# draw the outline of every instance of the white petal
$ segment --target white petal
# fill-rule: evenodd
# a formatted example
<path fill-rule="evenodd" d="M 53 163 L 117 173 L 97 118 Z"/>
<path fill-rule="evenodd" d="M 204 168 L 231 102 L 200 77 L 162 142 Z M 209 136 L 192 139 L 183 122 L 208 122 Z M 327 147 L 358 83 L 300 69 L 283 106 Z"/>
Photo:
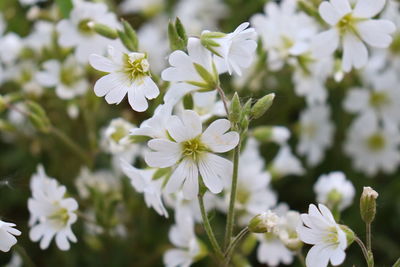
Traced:
<path fill-rule="evenodd" d="M 199 187 L 198 174 L 198 170 L 197 166 L 194 162 L 188 161 L 187 162 L 186 167 L 187 171 L 187 175 L 183 185 L 183 194 L 185 198 L 190 200 L 196 198 L 198 193 Z"/>
<path fill-rule="evenodd" d="M 144 79 L 145 89 L 144 93 L 147 99 L 152 99 L 156 98 L 159 94 L 159 90 L 157 86 L 153 80 L 149 77 L 147 77 Z"/>
<path fill-rule="evenodd" d="M 212 151 L 220 153 L 226 152 L 232 150 L 238 144 L 239 140 L 239 134 L 236 132 L 230 131 L 232 132 L 224 133 L 230 129 L 231 125 L 229 121 L 225 119 L 219 119 L 210 124 L 208 128 L 204 132 L 201 137 L 202 140 Z"/>
<path fill-rule="evenodd" d="M 147 164 L 151 167 L 157 167 L 162 168 L 169 167 L 173 165 L 180 159 L 181 155 L 180 146 L 176 143 L 172 142 L 168 140 L 158 139 L 153 139 L 148 142 L 149 147 L 158 151 L 153 152 L 147 152 L 145 155 L 145 160 Z"/>
<path fill-rule="evenodd" d="M 358 69 L 366 65 L 368 58 L 368 51 L 366 47 L 362 41 L 358 39 L 354 34 L 346 33 L 343 39 L 343 58 L 342 67 L 345 72 L 349 72 L 353 66 Z"/>
<path fill-rule="evenodd" d="M 341 14 L 339 14 L 335 8 L 334 8 L 330 2 L 325 1 L 321 3 L 319 7 L 319 12 L 322 18 L 329 24 L 333 26 L 334 25 L 341 19 Z"/>
<path fill-rule="evenodd" d="M 338 48 L 339 44 L 339 34 L 337 30 L 333 28 L 327 31 L 323 32 L 320 33 L 313 38 L 311 46 L 313 54 L 316 58 L 321 57 L 325 57 L 331 55 Z"/>
<path fill-rule="evenodd" d="M 145 97 L 144 90 L 146 90 L 143 83 L 142 85 L 134 84 L 128 91 L 128 99 L 129 103 L 133 110 L 140 112 L 146 111 L 148 107 L 148 103 Z"/>
<path fill-rule="evenodd" d="M 123 172 L 126 176 L 130 178 L 132 186 L 134 187 L 136 191 L 141 192 L 145 189 L 146 183 L 145 179 L 143 177 L 140 172 L 140 170 L 134 167 L 128 163 L 128 162 L 121 158 L 120 161 L 120 165 Z"/>
<path fill-rule="evenodd" d="M 231 179 L 232 173 L 232 167 L 233 167 L 232 163 L 228 160 L 210 153 L 206 153 L 200 157 L 198 164 L 200 173 L 204 183 L 209 190 L 213 193 L 216 194 L 221 192 L 223 188 L 223 181 Z"/>
<path fill-rule="evenodd" d="M 396 29 L 396 28 L 393 22 L 386 20 L 367 20 L 361 22 L 357 24 L 357 29 L 362 39 L 370 45 L 375 47 L 382 48 L 386 48 L 392 43 L 392 38 L 389 34 L 393 33 Z"/>
<path fill-rule="evenodd" d="M 306 257 L 306 266 L 309 267 L 327 267 L 329 261 L 330 255 L 326 253 L 327 250 L 326 245 L 314 245 L 309 251 Z"/>
<path fill-rule="evenodd" d="M 175 170 L 172 174 L 167 183 L 165 188 L 165 192 L 168 193 L 174 193 L 178 191 L 187 177 L 193 174 L 192 172 L 193 170 L 192 165 L 194 165 L 193 161 L 188 158 L 186 158 L 182 160 L 182 161 Z M 189 190 L 188 187 L 187 190 Z"/>
<path fill-rule="evenodd" d="M 332 254 L 330 258 L 331 263 L 334 267 L 335 266 L 342 264 L 344 260 L 346 255 L 344 251 L 339 248 L 336 248 L 336 249 Z"/>
<path fill-rule="evenodd" d="M 319 204 L 318 207 L 322 215 L 328 220 L 333 223 L 335 223 L 335 220 L 331 212 L 325 205 L 321 204 Z"/>
<path fill-rule="evenodd" d="M 118 86 L 113 89 L 106 94 L 105 99 L 108 104 L 118 104 L 122 101 L 126 94 L 128 90 L 128 88 L 124 86 Z"/>
<path fill-rule="evenodd" d="M 386 0 L 358 0 L 353 13 L 355 17 L 362 18 L 371 18 L 377 15 L 384 7 Z"/>
<path fill-rule="evenodd" d="M 185 110 L 180 117 L 176 116 L 171 116 L 167 124 L 167 129 L 172 138 L 178 142 L 186 141 L 194 138 L 200 135 L 202 131 L 202 125 L 201 120 L 199 116 L 196 112 L 189 110 Z"/>
<path fill-rule="evenodd" d="M 89 62 L 91 66 L 97 70 L 105 72 L 112 72 L 116 70 L 117 68 L 113 62 L 109 59 L 105 57 L 95 54 L 91 54 L 89 58 Z"/>
<path fill-rule="evenodd" d="M 60 250 L 64 251 L 69 250 L 70 246 L 70 245 L 65 234 L 62 232 L 58 233 L 57 232 L 55 239 L 57 245 Z"/>
<path fill-rule="evenodd" d="M 113 74 L 109 74 L 102 77 L 95 83 L 94 90 L 96 96 L 101 97 L 105 96 L 106 94 L 118 86 L 120 86 L 119 76 Z"/>
<path fill-rule="evenodd" d="M 330 0 L 330 1 L 332 5 L 336 10 L 340 16 L 343 16 L 351 12 L 351 7 L 348 0 Z"/>

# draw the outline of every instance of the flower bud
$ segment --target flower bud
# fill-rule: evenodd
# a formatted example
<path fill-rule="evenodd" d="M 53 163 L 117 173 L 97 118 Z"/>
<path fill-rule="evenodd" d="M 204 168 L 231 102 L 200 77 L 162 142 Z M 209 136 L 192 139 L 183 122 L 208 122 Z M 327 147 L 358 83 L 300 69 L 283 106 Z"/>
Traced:
<path fill-rule="evenodd" d="M 117 32 L 119 37 L 120 37 L 121 41 L 124 45 L 129 51 L 134 52 L 138 51 L 138 40 L 137 35 L 135 31 L 128 22 L 124 21 L 122 21 L 124 31 L 119 31 Z"/>
<path fill-rule="evenodd" d="M 361 216 L 364 222 L 368 224 L 372 223 L 375 217 L 376 211 L 376 200 L 379 195 L 377 192 L 370 187 L 363 187 L 363 192 L 360 198 L 360 210 Z"/>
<path fill-rule="evenodd" d="M 262 126 L 254 128 L 253 132 L 252 132 L 254 137 L 259 141 L 262 142 L 268 142 L 271 140 L 272 134 L 272 127 L 268 126 Z"/>
<path fill-rule="evenodd" d="M 251 219 L 251 220 L 248 227 L 249 227 L 249 231 L 255 233 L 272 233 L 276 230 L 275 229 L 278 224 L 279 218 L 276 214 L 271 211 L 267 211 L 267 212 L 257 215 Z"/>
<path fill-rule="evenodd" d="M 42 107 L 38 104 L 32 101 L 26 101 L 26 106 L 28 110 L 28 118 L 34 127 L 39 131 L 44 133 L 48 133 L 50 131 L 51 125 L 46 113 Z"/>
<path fill-rule="evenodd" d="M 106 25 L 98 23 L 90 22 L 88 24 L 95 32 L 104 37 L 111 39 L 115 39 L 119 36 L 118 35 L 117 31 L 113 29 Z"/>
<path fill-rule="evenodd" d="M 271 106 L 275 97 L 275 96 L 274 92 L 263 97 L 256 102 L 253 106 L 251 110 L 251 114 L 252 118 L 256 119 L 261 117 Z"/>
<path fill-rule="evenodd" d="M 241 106 L 238 94 L 237 95 L 236 91 L 232 99 L 230 107 L 230 111 L 229 118 L 232 123 L 236 123 L 239 122 L 240 118 L 241 110 Z"/>
<path fill-rule="evenodd" d="M 168 27 L 168 34 L 170 46 L 172 51 L 177 50 L 186 50 L 187 43 L 188 39 L 186 32 L 183 25 L 179 19 L 180 18 L 176 18 L 175 23 L 169 22 Z"/>

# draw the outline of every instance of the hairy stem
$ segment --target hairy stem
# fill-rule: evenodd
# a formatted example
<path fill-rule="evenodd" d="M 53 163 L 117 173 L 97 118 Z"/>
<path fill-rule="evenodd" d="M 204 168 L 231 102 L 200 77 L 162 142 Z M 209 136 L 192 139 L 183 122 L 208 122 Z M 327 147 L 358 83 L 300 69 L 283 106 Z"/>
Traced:
<path fill-rule="evenodd" d="M 360 247 L 362 251 L 368 267 L 373 267 L 374 265 L 373 260 L 373 256 L 371 262 L 371 255 L 362 241 L 356 236 L 355 239 L 356 242 Z"/>
<path fill-rule="evenodd" d="M 301 249 L 299 249 L 296 254 L 296 255 L 300 262 L 303 267 L 306 267 L 305 257 L 304 256 Z"/>
<path fill-rule="evenodd" d="M 216 88 L 219 94 L 224 106 L 225 111 L 227 116 L 229 117 L 229 110 L 227 102 L 227 99 L 223 90 L 219 85 L 217 88 Z"/>
<path fill-rule="evenodd" d="M 241 231 L 233 240 L 229 246 L 226 250 L 225 255 L 225 266 L 228 266 L 234 251 L 236 247 L 244 236 L 249 232 L 249 231 L 248 227 L 243 228 Z"/>
<path fill-rule="evenodd" d="M 216 255 L 219 260 L 223 259 L 223 254 L 221 249 L 216 239 L 209 221 L 207 213 L 205 209 L 203 198 L 203 194 L 199 193 L 198 198 L 201 214 L 205 231 Z"/>
<path fill-rule="evenodd" d="M 231 239 L 233 235 L 234 213 L 234 208 L 236 200 L 237 191 L 238 169 L 239 162 L 240 148 L 241 141 L 239 139 L 239 142 L 234 151 L 233 162 L 233 173 L 232 177 L 231 190 L 229 207 L 226 224 L 225 241 L 225 248 L 227 249 L 231 242 Z"/>
<path fill-rule="evenodd" d="M 368 251 L 372 251 L 371 238 L 371 223 L 366 223 L 366 246 Z"/>

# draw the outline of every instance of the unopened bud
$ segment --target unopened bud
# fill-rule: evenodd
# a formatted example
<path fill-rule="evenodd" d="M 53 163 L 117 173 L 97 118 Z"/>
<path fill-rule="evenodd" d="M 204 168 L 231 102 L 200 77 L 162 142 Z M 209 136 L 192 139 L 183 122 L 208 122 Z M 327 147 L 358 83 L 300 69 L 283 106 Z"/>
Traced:
<path fill-rule="evenodd" d="M 186 32 L 183 25 L 179 19 L 178 17 L 175 21 L 175 23 L 169 22 L 168 27 L 168 34 L 171 50 L 182 50 L 182 51 L 186 50 L 187 43 L 188 39 Z"/>
<path fill-rule="evenodd" d="M 139 45 L 137 35 L 135 31 L 127 21 L 122 21 L 124 31 L 119 31 L 117 32 L 119 37 L 120 37 L 121 41 L 124 45 L 129 51 L 134 52 L 138 51 L 138 47 Z"/>
<path fill-rule="evenodd" d="M 276 214 L 271 211 L 267 211 L 267 212 L 257 215 L 251 219 L 251 220 L 248 227 L 249 227 L 249 231 L 255 233 L 272 233 L 276 230 L 275 229 L 278 224 L 279 218 Z"/>
<path fill-rule="evenodd" d="M 118 34 L 116 30 L 111 28 L 105 24 L 95 23 L 91 21 L 88 24 L 89 27 L 93 28 L 94 31 L 100 35 L 107 38 L 112 39 L 116 39 L 118 36 Z"/>
<path fill-rule="evenodd" d="M 232 123 L 236 123 L 240 121 L 241 107 L 240 100 L 238 95 L 235 91 L 235 93 L 232 99 L 230 107 L 230 111 L 229 118 Z"/>
<path fill-rule="evenodd" d="M 376 211 L 376 199 L 378 198 L 379 194 L 374 190 L 370 187 L 363 187 L 363 192 L 360 198 L 360 210 L 361 216 L 364 222 L 368 224 L 372 223 L 375 217 Z"/>
<path fill-rule="evenodd" d="M 251 110 L 251 114 L 252 118 L 256 119 L 261 117 L 261 116 L 265 114 L 265 113 L 271 106 L 275 97 L 275 96 L 274 92 L 263 97 L 256 102 L 253 106 Z"/>
<path fill-rule="evenodd" d="M 42 107 L 38 104 L 35 102 L 31 101 L 27 101 L 26 104 L 27 109 L 28 113 L 28 118 L 34 127 L 39 131 L 44 133 L 48 133 L 50 131 L 51 125 L 46 113 Z"/>

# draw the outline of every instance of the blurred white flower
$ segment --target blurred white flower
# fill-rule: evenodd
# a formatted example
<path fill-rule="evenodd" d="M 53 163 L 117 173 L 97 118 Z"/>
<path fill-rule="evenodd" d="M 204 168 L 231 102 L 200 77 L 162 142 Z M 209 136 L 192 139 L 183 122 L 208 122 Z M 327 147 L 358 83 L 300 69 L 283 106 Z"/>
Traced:
<path fill-rule="evenodd" d="M 134 146 L 129 139 L 129 131 L 136 127 L 134 125 L 126 120 L 122 118 L 116 118 L 111 120 L 108 126 L 102 130 L 102 141 L 101 143 L 104 150 L 113 154 L 117 154 L 131 150 L 132 146 Z"/>
<path fill-rule="evenodd" d="M 328 106 L 324 105 L 314 105 L 302 111 L 300 115 L 299 128 L 300 131 L 299 142 L 297 146 L 297 152 L 302 155 L 306 156 L 307 162 L 310 166 L 314 166 L 320 162 L 323 159 L 325 150 L 332 145 L 333 138 L 334 126 L 330 119 L 330 110 Z"/>
<path fill-rule="evenodd" d="M 177 4 L 174 11 L 174 16 L 179 17 L 185 27 L 188 35 L 197 35 L 201 33 L 202 29 L 206 28 L 207 29 L 216 30 L 218 26 L 218 21 L 223 18 L 228 14 L 228 9 L 224 1 L 218 0 L 204 0 L 200 1 L 196 0 L 180 0 Z"/>
<path fill-rule="evenodd" d="M 17 238 L 16 240 L 15 236 L 20 236 L 21 232 L 13 227 L 17 226 L 13 223 L 10 223 L 0 220 L 0 251 L 7 252 L 9 251 L 12 246 L 14 246 L 17 242 Z"/>
<path fill-rule="evenodd" d="M 297 56 L 305 52 L 309 49 L 311 39 L 316 33 L 317 29 L 317 25 L 310 17 L 303 13 L 297 11 L 297 0 L 284 0 L 279 3 L 273 2 L 268 2 L 264 7 L 264 14 L 256 14 L 251 18 L 251 22 L 262 39 L 264 48 L 268 53 L 268 65 L 273 70 L 278 70 L 282 68 L 288 58 Z"/>
<path fill-rule="evenodd" d="M 345 251 L 347 244 L 346 234 L 335 221 L 330 210 L 322 204 L 318 204 L 318 209 L 314 204 L 310 204 L 308 214 L 301 214 L 301 218 L 305 226 L 301 225 L 297 226 L 297 233 L 302 241 L 313 246 L 309 251 L 306 257 L 306 265 L 309 267 L 324 267 L 328 266 L 329 260 L 332 265 L 336 266 L 342 264 L 346 256 Z"/>
<path fill-rule="evenodd" d="M 163 8 L 165 4 L 165 0 L 148 0 L 144 1 L 138 0 L 124 0 L 119 6 L 120 10 L 125 14 L 130 13 L 138 13 L 140 12 L 146 15 L 152 15 L 163 9 Z"/>
<path fill-rule="evenodd" d="M 365 66 L 368 60 L 368 52 L 366 44 L 374 47 L 387 48 L 393 40 L 390 34 L 395 31 L 395 26 L 391 21 L 379 19 L 371 19 L 383 10 L 386 0 L 358 0 L 353 9 L 348 0 L 331 0 L 322 2 L 319 7 L 319 14 L 332 28 L 317 35 L 313 41 L 313 50 L 316 57 L 326 56 L 332 54 L 341 45 L 343 49 L 342 67 L 345 72 L 349 72 L 354 67 L 358 69 Z"/>
<path fill-rule="evenodd" d="M 344 149 L 347 154 L 352 158 L 354 168 L 370 176 L 374 176 L 381 170 L 386 173 L 391 173 L 395 171 L 400 162 L 400 153 L 398 149 L 400 142 L 400 135 L 397 129 L 390 125 L 380 126 L 375 116 L 369 113 L 356 120 L 350 127 Z"/>
<path fill-rule="evenodd" d="M 214 121 L 203 133 L 201 120 L 198 114 L 190 110 L 186 110 L 179 116 L 173 115 L 169 119 L 166 127 L 170 138 L 160 138 L 149 140 L 148 145 L 153 151 L 146 153 L 145 160 L 149 166 L 163 168 L 177 166 L 168 181 L 165 189 L 167 193 L 173 193 L 178 191 L 182 187 L 185 198 L 192 199 L 197 196 L 199 188 L 199 172 L 205 185 L 212 193 L 216 194 L 221 192 L 223 188 L 223 181 L 230 178 L 232 171 L 232 162 L 213 153 L 223 153 L 231 150 L 238 144 L 239 138 L 239 134 L 233 131 L 227 132 L 230 128 L 230 122 L 225 119 L 221 119 Z"/>
<path fill-rule="evenodd" d="M 55 26 L 53 23 L 46 21 L 36 21 L 31 32 L 24 40 L 24 45 L 38 52 L 40 52 L 42 48 L 47 47 L 49 47 L 52 43 L 52 38 L 55 30 Z"/>
<path fill-rule="evenodd" d="M 10 32 L 0 38 L 0 47 L 3 49 L 0 49 L 0 62 L 2 62 L 7 65 L 12 65 L 16 60 L 18 58 L 23 47 L 23 42 L 20 36 L 12 32 Z"/>
<path fill-rule="evenodd" d="M 23 266 L 23 262 L 22 257 L 17 253 L 15 252 L 14 251 L 10 260 L 7 264 L 4 265 L 4 267 L 21 267 Z"/>
<path fill-rule="evenodd" d="M 371 85 L 366 88 L 354 88 L 350 90 L 343 104 L 345 109 L 350 112 L 362 115 L 371 112 L 377 115 L 388 123 L 394 123 L 398 125 L 400 122 L 400 91 L 398 86 L 400 82 L 397 73 L 393 68 L 382 73 L 366 73 L 371 81 Z"/>
<path fill-rule="evenodd" d="M 76 242 L 77 240 L 71 228 L 72 224 L 76 223 L 77 217 L 76 212 L 78 208 L 78 204 L 74 198 L 65 198 L 66 188 L 58 183 L 55 179 L 48 177 L 44 171 L 43 166 L 39 165 L 37 172 L 31 177 L 30 187 L 32 192 L 32 196 L 28 201 L 28 208 L 31 216 L 29 222 L 31 229 L 29 235 L 31 240 L 34 242 L 40 241 L 40 249 L 47 249 L 54 236 L 57 245 L 60 250 L 69 250 L 70 246 L 70 242 Z"/>
<path fill-rule="evenodd" d="M 155 180 L 153 179 L 156 169 L 145 169 L 141 170 L 134 167 L 124 160 L 121 159 L 120 164 L 121 164 L 121 168 L 124 173 L 130 180 L 132 185 L 138 193 L 143 193 L 147 207 L 151 207 L 160 215 L 168 218 L 168 213 L 163 204 L 161 191 L 163 183 L 163 179 L 160 178 Z"/>
<path fill-rule="evenodd" d="M 165 266 L 170 267 L 188 267 L 194 262 L 198 259 L 202 252 L 202 248 L 200 243 L 195 234 L 194 229 L 194 222 L 191 216 L 187 212 L 187 210 L 175 210 L 175 225 L 172 226 L 169 232 L 169 238 L 172 243 L 177 248 L 170 249 L 165 252 L 163 259 Z"/>
<path fill-rule="evenodd" d="M 293 154 L 289 145 L 284 145 L 279 149 L 278 154 L 274 158 L 269 166 L 268 170 L 270 171 L 274 179 L 282 177 L 289 175 L 304 175 L 305 171 L 299 159 Z"/>
<path fill-rule="evenodd" d="M 85 78 L 85 70 L 83 66 L 77 62 L 74 56 L 70 56 L 62 63 L 55 59 L 49 60 L 43 63 L 43 71 L 36 73 L 36 78 L 39 83 L 43 86 L 48 87 L 55 87 L 56 92 L 57 96 L 63 99 L 71 99 L 75 97 L 83 94 L 87 91 L 89 84 Z"/>
<path fill-rule="evenodd" d="M 106 194 L 117 192 L 118 194 L 121 190 L 121 183 L 119 179 L 115 177 L 114 173 L 108 170 L 99 170 L 94 172 L 90 171 L 87 167 L 82 167 L 78 176 L 75 180 L 75 184 L 78 191 L 79 195 L 82 199 L 86 199 L 90 197 L 90 192 L 94 191 L 99 193 Z"/>
<path fill-rule="evenodd" d="M 288 265 L 293 262 L 293 253 L 287 248 L 285 246 L 277 235 L 273 233 L 267 233 L 263 234 L 257 234 L 257 237 L 260 242 L 257 251 L 257 258 L 260 263 L 263 263 L 273 267 L 277 266 L 281 263 Z"/>
<path fill-rule="evenodd" d="M 301 218 L 299 212 L 290 210 L 283 215 L 281 215 L 279 223 L 277 229 L 277 234 L 282 242 L 289 250 L 294 251 L 298 251 L 303 245 L 303 244 L 298 235 L 296 230 L 298 226 L 302 224 Z"/>
<path fill-rule="evenodd" d="M 109 56 L 108 58 L 94 54 L 90 55 L 90 63 L 95 69 L 109 73 L 98 80 L 94 87 L 95 94 L 100 97 L 104 96 L 108 104 L 119 104 L 127 94 L 129 102 L 133 110 L 140 112 L 147 110 L 148 106 L 147 99 L 155 99 L 159 94 L 159 89 L 152 79 L 150 72 L 150 67 L 145 54 L 136 52 L 126 53 L 120 51 L 110 46 L 108 52 Z"/>
<path fill-rule="evenodd" d="M 251 65 L 257 45 L 256 41 L 254 41 L 256 34 L 255 30 L 252 28 L 248 28 L 250 24 L 246 22 L 239 25 L 234 32 L 227 34 L 218 33 L 216 36 L 214 32 L 204 31 L 201 36 L 202 44 L 206 46 L 212 52 L 222 58 L 230 74 L 234 71 L 239 77 L 242 73 L 242 68 L 246 69 Z"/>
<path fill-rule="evenodd" d="M 119 24 L 116 16 L 114 13 L 108 12 L 107 7 L 104 3 L 95 3 L 79 0 L 73 0 L 73 9 L 71 10 L 69 18 L 61 20 L 57 25 L 57 31 L 59 35 L 58 40 L 59 44 L 64 47 L 75 47 L 75 55 L 77 60 L 82 63 L 87 63 L 90 54 L 94 53 L 97 54 L 102 54 L 106 51 L 107 45 L 112 44 L 110 40 L 97 34 L 90 26 L 90 23 L 99 23 L 104 24 L 112 28 L 119 28 Z"/>
<path fill-rule="evenodd" d="M 317 196 L 317 202 L 327 205 L 331 209 L 337 209 L 341 211 L 348 207 L 353 203 L 353 199 L 355 195 L 355 189 L 351 181 L 347 180 L 343 172 L 332 172 L 325 175 L 321 175 L 318 179 L 314 186 L 314 191 Z"/>

